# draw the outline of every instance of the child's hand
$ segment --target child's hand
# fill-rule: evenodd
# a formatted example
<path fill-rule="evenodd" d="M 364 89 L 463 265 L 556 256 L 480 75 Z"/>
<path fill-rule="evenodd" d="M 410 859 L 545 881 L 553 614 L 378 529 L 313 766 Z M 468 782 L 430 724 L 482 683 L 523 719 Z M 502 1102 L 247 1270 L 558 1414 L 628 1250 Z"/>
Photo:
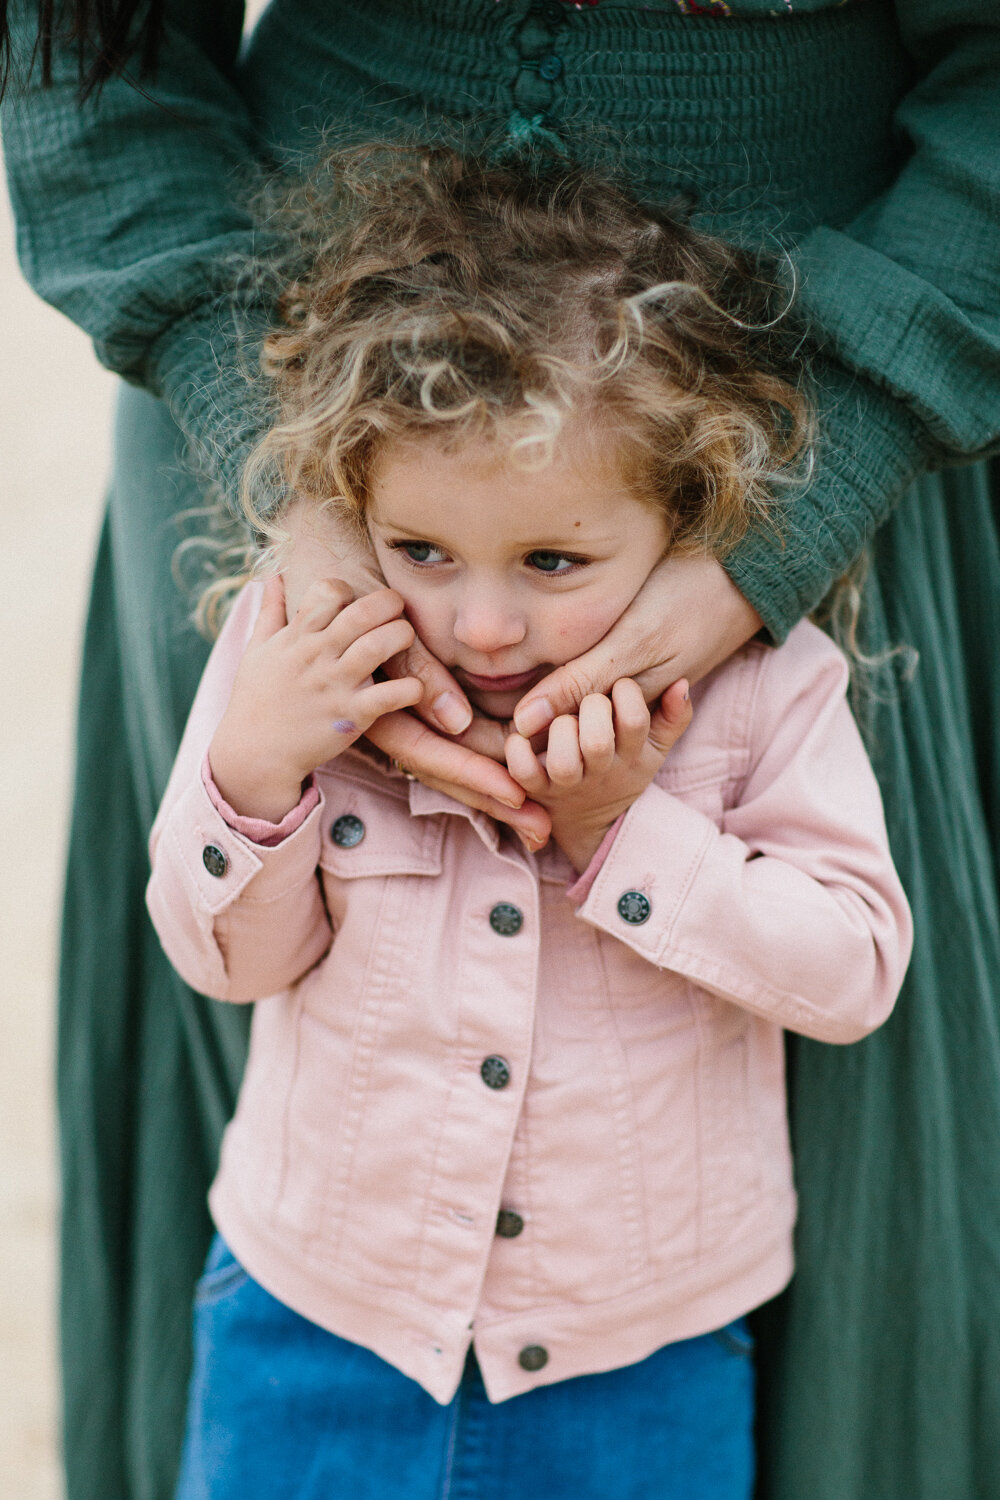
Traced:
<path fill-rule="evenodd" d="M 351 589 L 337 580 L 318 580 L 308 587 L 291 622 L 287 624 L 282 580 L 276 576 L 266 582 L 260 615 L 236 676 L 230 702 L 208 752 L 213 778 L 226 801 L 241 815 L 278 822 L 299 802 L 302 782 L 316 767 L 345 751 L 380 716 L 416 704 L 422 693 L 421 683 L 413 677 L 375 683 L 371 675 L 389 657 L 408 648 L 415 635 L 410 624 L 402 618 L 403 600 L 394 590 L 383 589 L 353 601 Z"/>
<path fill-rule="evenodd" d="M 662 696 L 652 716 L 635 681 L 627 678 L 615 682 L 610 695 L 589 695 L 582 700 L 578 715 L 560 715 L 550 725 L 546 752 L 539 758 L 526 738 L 512 733 L 505 745 L 509 772 L 532 799 L 550 812 L 553 838 L 579 872 L 586 868 L 612 823 L 627 810 L 652 780 L 667 754 L 692 721 L 686 680 L 675 682 Z"/>

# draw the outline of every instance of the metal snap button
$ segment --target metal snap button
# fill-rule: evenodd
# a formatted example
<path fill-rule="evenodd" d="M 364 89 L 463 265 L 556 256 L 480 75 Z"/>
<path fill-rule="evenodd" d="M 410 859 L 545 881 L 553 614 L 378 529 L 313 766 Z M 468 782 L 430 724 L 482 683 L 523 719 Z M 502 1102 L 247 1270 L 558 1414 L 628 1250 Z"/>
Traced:
<path fill-rule="evenodd" d="M 524 1370 L 532 1372 L 540 1370 L 547 1364 L 549 1356 L 547 1350 L 541 1346 L 527 1346 L 520 1351 L 517 1361 Z"/>
<path fill-rule="evenodd" d="M 498 1214 L 496 1224 L 496 1235 L 505 1238 L 514 1238 L 520 1235 L 524 1227 L 524 1221 L 521 1215 L 514 1211 L 505 1209 L 501 1209 Z"/>
<path fill-rule="evenodd" d="M 489 921 L 492 928 L 497 934 L 506 936 L 518 934 L 523 924 L 523 914 L 515 905 L 508 903 L 499 903 L 490 910 Z"/>
<path fill-rule="evenodd" d="M 633 890 L 624 892 L 617 904 L 617 910 L 622 919 L 630 924 L 637 925 L 644 923 L 650 915 L 651 911 L 650 902 L 644 894 L 638 891 Z"/>
<path fill-rule="evenodd" d="M 210 844 L 203 847 L 202 858 L 204 866 L 210 875 L 217 878 L 224 876 L 228 868 L 228 859 L 224 852 L 215 845 Z"/>
<path fill-rule="evenodd" d="M 352 814 L 346 814 L 337 818 L 331 827 L 330 831 L 333 842 L 342 848 L 352 848 L 359 844 L 365 836 L 366 829 L 362 819 Z"/>
<path fill-rule="evenodd" d="M 536 13 L 551 27 L 556 28 L 561 27 L 565 20 L 565 14 L 558 0 L 537 0 Z"/>
<path fill-rule="evenodd" d="M 510 1067 L 506 1059 L 498 1055 L 490 1055 L 483 1060 L 480 1070 L 481 1076 L 485 1084 L 491 1089 L 498 1090 L 505 1088 L 509 1083 L 511 1075 Z"/>

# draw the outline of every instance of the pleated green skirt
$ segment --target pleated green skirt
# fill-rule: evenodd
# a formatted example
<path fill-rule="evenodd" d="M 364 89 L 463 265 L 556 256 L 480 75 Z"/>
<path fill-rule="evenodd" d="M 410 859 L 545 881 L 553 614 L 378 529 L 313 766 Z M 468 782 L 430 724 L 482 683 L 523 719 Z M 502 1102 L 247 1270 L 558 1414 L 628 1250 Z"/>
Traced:
<path fill-rule="evenodd" d="M 789 1292 L 758 1316 L 761 1347 L 761 1456 L 764 1500 L 995 1500 L 1000 1487 L 1000 928 L 997 851 L 1000 834 L 1000 541 L 988 470 L 979 465 L 920 480 L 876 537 L 866 599 L 866 644 L 908 647 L 875 671 L 858 704 L 884 794 L 894 853 L 914 909 L 917 945 L 897 1012 L 879 1033 L 848 1049 L 789 1039 L 790 1096 L 801 1206 L 797 1274 Z M 202 499 L 184 466 L 177 431 L 159 401 L 126 389 L 119 407 L 116 465 L 86 634 L 76 796 L 66 900 L 58 1051 L 64 1195 L 62 1310 L 66 1444 L 71 1500 L 169 1500 L 177 1464 L 188 1365 L 190 1297 L 211 1232 L 204 1197 L 242 1072 L 248 1013 L 194 996 L 169 969 L 145 914 L 146 840 L 206 653 L 171 569 L 181 514 Z M 655 162 L 641 130 L 656 132 L 659 82 L 635 117 L 636 173 L 663 189 L 715 183 L 720 220 L 765 202 L 807 223 L 828 209 L 814 154 L 766 137 L 788 125 L 761 123 L 759 162 L 719 146 L 727 131 L 720 125 L 695 164 L 692 144 Z M 287 82 L 258 55 L 245 74 L 265 120 L 287 114 Z M 305 101 L 294 117 L 305 134 L 341 85 L 327 68 L 321 98 Z M 850 191 L 865 196 L 892 168 L 888 158 L 859 165 Z M 842 162 L 828 173 L 832 216 L 849 213 Z M 470 64 L 464 83 L 471 97 L 489 71 Z M 829 27 L 810 89 L 829 71 Z M 440 103 L 413 84 L 414 115 Z M 617 110 L 624 85 L 619 77 L 606 97 Z M 321 41 L 323 7 L 311 7 Z"/>

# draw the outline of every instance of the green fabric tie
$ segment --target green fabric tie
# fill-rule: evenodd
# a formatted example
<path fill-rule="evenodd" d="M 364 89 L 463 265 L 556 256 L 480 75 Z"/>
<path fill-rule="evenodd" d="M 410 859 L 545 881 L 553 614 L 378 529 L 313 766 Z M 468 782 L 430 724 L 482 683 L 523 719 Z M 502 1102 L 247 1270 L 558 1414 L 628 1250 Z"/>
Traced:
<path fill-rule="evenodd" d="M 544 115 L 540 113 L 529 118 L 515 110 L 508 119 L 507 144 L 514 151 L 522 150 L 526 147 L 546 146 L 553 149 L 563 157 L 567 154 L 565 145 L 557 134 L 544 126 Z"/>

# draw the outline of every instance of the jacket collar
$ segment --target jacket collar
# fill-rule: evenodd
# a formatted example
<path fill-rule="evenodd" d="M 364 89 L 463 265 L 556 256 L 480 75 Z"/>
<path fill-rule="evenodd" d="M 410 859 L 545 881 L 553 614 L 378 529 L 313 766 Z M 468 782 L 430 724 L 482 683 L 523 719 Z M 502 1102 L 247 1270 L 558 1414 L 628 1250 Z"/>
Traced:
<path fill-rule="evenodd" d="M 444 793 L 430 788 L 417 780 L 410 780 L 409 785 L 409 803 L 411 816 L 419 817 L 445 813 L 464 817 L 469 821 L 484 844 L 494 853 L 499 852 L 500 838 L 495 820 L 485 813 L 470 808 Z"/>

